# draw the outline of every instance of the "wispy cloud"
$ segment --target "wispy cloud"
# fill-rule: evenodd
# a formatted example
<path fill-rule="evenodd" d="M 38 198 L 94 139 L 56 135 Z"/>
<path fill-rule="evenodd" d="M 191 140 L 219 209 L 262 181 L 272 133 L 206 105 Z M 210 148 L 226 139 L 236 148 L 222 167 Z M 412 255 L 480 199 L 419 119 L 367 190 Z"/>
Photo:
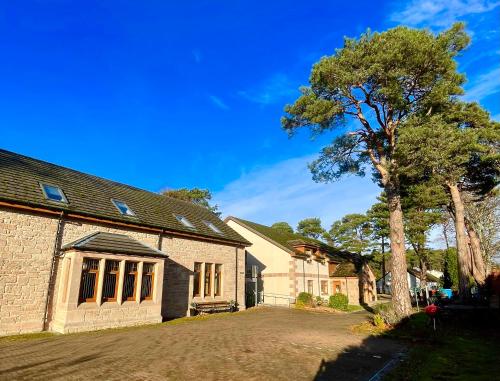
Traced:
<path fill-rule="evenodd" d="M 500 92 L 500 67 L 497 67 L 485 73 L 478 76 L 473 80 L 467 88 L 466 94 L 464 98 L 469 101 L 479 101 L 487 97 L 496 93 Z"/>
<path fill-rule="evenodd" d="M 313 160 L 315 156 L 306 156 L 283 161 L 265 168 L 256 169 L 244 174 L 238 179 L 230 183 L 221 191 L 214 194 L 214 202 L 218 204 L 225 215 L 232 215 L 266 224 L 271 224 L 277 221 L 287 221 L 294 227 L 300 219 L 311 217 L 320 217 L 325 228 L 329 227 L 333 221 L 339 219 L 347 213 L 364 212 L 376 201 L 376 196 L 380 193 L 380 189 L 368 178 L 347 177 L 338 182 L 331 184 L 320 184 L 313 182 L 311 175 L 307 167 L 307 163 Z"/>
<path fill-rule="evenodd" d="M 219 108 L 224 110 L 228 110 L 229 108 L 229 106 L 220 98 L 214 95 L 209 95 L 209 98 L 212 103 Z"/>
<path fill-rule="evenodd" d="M 276 103 L 283 100 L 285 98 L 290 97 L 298 93 L 298 85 L 293 82 L 286 74 L 280 73 L 276 73 L 254 88 L 238 92 L 239 95 L 248 100 L 263 105 L 267 105 Z"/>
<path fill-rule="evenodd" d="M 393 12 L 389 18 L 393 21 L 412 26 L 445 27 L 462 18 L 469 15 L 489 12 L 500 5 L 500 1 L 476 0 L 414 0 Z"/>

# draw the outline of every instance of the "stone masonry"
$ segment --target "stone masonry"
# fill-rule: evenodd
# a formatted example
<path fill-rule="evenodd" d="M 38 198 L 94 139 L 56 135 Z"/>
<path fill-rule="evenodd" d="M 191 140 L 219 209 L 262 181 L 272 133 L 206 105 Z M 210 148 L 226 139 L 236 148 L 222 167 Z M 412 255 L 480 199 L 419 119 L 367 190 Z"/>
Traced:
<path fill-rule="evenodd" d="M 47 215 L 5 208 L 0 208 L 0 335 L 4 335 L 42 331 L 44 327 L 44 317 L 51 263 L 55 245 L 58 222 L 58 215 Z M 244 249 L 228 245 L 187 238 L 164 236 L 161 240 L 161 250 L 169 256 L 165 261 L 163 281 L 163 294 L 161 302 L 161 314 L 163 318 L 189 315 L 189 307 L 191 303 L 193 270 L 194 262 L 205 262 L 222 264 L 222 296 L 217 298 L 206 297 L 202 300 L 238 300 L 240 309 L 244 309 L 244 276 L 245 260 Z M 64 245 L 96 231 L 125 234 L 149 246 L 158 248 L 160 238 L 158 234 L 146 232 L 137 229 L 74 220 L 62 220 L 60 245 Z M 151 322 L 143 319 L 147 312 L 138 312 L 138 319 L 127 319 L 127 305 L 119 308 L 105 308 L 101 312 L 91 313 L 87 310 L 84 321 L 89 322 L 89 329 L 123 324 L 94 324 L 92 316 L 115 315 L 114 320 L 119 321 L 121 315 L 128 324 Z M 60 287 L 64 258 L 56 258 L 54 280 L 50 288 L 48 327 L 57 313 Z M 83 304 L 78 307 L 82 312 L 89 307 Z M 75 326 L 73 330 L 81 330 Z"/>

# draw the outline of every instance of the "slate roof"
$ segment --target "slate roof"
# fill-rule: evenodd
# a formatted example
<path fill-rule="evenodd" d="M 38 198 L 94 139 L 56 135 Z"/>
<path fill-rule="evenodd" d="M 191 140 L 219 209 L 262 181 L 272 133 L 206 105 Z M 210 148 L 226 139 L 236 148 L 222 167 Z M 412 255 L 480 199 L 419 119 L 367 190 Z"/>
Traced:
<path fill-rule="evenodd" d="M 285 233 L 271 227 L 231 216 L 228 216 L 225 221 L 232 220 L 245 227 L 281 248 L 290 253 L 294 253 L 295 251 L 293 245 L 299 243 L 309 244 L 321 247 L 326 252 L 327 252 L 332 260 L 340 262 L 351 258 L 352 254 L 335 248 L 315 239 L 304 237 L 295 233 Z"/>
<path fill-rule="evenodd" d="M 181 232 L 202 237 L 206 237 L 249 246 L 250 243 L 224 223 L 213 213 L 206 208 L 191 203 L 161 195 L 42 161 L 4 150 L 0 150 L 0 201 L 6 201 L 20 204 L 104 219 L 166 230 L 170 233 Z M 67 204 L 47 200 L 44 196 L 40 183 L 61 187 L 68 201 Z M 126 203 L 136 216 L 132 217 L 122 215 L 111 201 L 112 198 Z M 197 229 L 191 229 L 185 226 L 175 218 L 175 214 L 184 215 Z M 213 223 L 223 234 L 216 233 L 205 224 L 204 220 Z"/>
<path fill-rule="evenodd" d="M 337 265 L 335 270 L 331 276 L 336 277 L 356 277 L 358 276 L 358 272 L 354 263 L 346 261 L 343 262 Z"/>
<path fill-rule="evenodd" d="M 166 254 L 158 250 L 148 246 L 126 235 L 103 232 L 96 232 L 71 243 L 66 244 L 62 248 L 64 251 L 72 249 L 87 251 L 102 252 L 121 254 L 128 254 L 146 256 L 150 256 L 169 257 Z"/>

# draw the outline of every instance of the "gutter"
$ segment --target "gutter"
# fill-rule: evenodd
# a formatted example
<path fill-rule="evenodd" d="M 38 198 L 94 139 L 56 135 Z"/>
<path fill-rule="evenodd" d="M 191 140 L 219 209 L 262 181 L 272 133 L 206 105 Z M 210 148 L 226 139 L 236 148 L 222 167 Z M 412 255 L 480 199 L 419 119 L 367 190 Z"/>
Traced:
<path fill-rule="evenodd" d="M 200 240 L 219 243 L 223 243 L 227 245 L 236 245 L 240 247 L 252 246 L 250 242 L 236 241 L 232 240 L 220 239 L 214 237 L 191 234 L 190 233 L 147 226 L 148 225 L 143 225 L 117 221 L 101 218 L 87 216 L 75 213 L 68 213 L 64 211 L 58 211 L 47 208 L 38 207 L 2 201 L 0 201 L 0 206 L 6 206 L 6 207 L 54 215 L 60 215 L 61 212 L 66 213 L 66 217 L 75 219 L 107 224 L 126 227 L 133 229 L 165 234 L 168 233 L 177 236 L 194 238 Z"/>

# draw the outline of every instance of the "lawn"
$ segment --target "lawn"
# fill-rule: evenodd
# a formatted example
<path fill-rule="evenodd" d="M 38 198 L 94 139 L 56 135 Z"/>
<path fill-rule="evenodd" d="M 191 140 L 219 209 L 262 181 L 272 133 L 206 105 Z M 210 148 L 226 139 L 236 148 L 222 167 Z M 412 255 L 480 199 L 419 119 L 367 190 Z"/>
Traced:
<path fill-rule="evenodd" d="M 405 339 L 411 338 L 413 342 L 405 360 L 397 367 L 392 370 L 384 379 L 389 381 L 410 380 L 454 380 L 458 381 L 481 380 L 489 381 L 498 378 L 500 374 L 500 351 L 498 325 L 498 314 L 489 312 L 471 312 L 465 313 L 461 312 L 457 319 L 443 321 L 435 335 L 425 315 L 421 313 L 413 316 L 408 326 L 396 329 L 388 335 Z"/>

